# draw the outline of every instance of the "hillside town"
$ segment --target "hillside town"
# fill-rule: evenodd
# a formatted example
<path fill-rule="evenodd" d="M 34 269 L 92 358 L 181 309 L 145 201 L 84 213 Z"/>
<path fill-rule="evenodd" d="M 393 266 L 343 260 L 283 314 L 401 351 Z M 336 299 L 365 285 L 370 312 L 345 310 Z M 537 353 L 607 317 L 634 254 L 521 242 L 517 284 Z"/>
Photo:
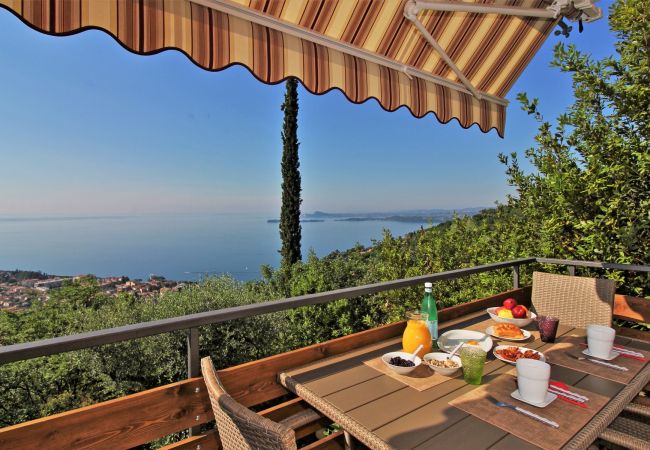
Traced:
<path fill-rule="evenodd" d="M 61 287 L 66 283 L 71 283 L 86 278 L 94 279 L 103 293 L 115 295 L 122 293 L 129 293 L 139 297 L 145 297 L 172 291 L 180 290 L 188 282 L 178 282 L 167 279 L 161 276 L 151 275 L 148 280 L 134 279 L 132 280 L 125 276 L 106 277 L 102 278 L 91 275 L 63 276 L 50 275 L 40 272 L 16 270 L 12 271 L 0 270 L 0 310 L 15 311 L 28 308 L 36 301 L 47 301 L 51 290 Z"/>

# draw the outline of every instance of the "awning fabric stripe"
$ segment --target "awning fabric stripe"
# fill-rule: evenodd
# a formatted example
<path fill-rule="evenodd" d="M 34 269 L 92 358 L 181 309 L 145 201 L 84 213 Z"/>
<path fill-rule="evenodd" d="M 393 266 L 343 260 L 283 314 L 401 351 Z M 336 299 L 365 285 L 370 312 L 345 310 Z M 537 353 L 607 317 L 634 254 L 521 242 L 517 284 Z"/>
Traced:
<path fill-rule="evenodd" d="M 476 123 L 484 133 L 493 128 L 503 137 L 505 122 L 505 103 L 491 100 L 489 96 L 479 101 L 464 89 L 457 78 L 403 15 L 404 0 L 237 0 L 232 2 L 306 29 L 391 59 L 458 84 L 458 89 L 427 80 L 282 32 L 219 11 L 187 0 L 0 0 L 0 4 L 40 31 L 58 35 L 70 34 L 93 28 L 104 30 L 134 53 L 149 54 L 172 48 L 182 51 L 198 65 L 209 70 L 221 70 L 235 64 L 246 66 L 257 78 L 266 83 L 278 83 L 290 76 L 297 77 L 309 91 L 319 94 L 338 88 L 353 102 L 360 103 L 374 97 L 388 112 L 405 105 L 418 118 L 432 111 L 443 124 L 455 118 L 466 128 Z M 556 22 L 551 20 L 506 16 L 424 11 L 418 17 L 479 91 L 498 97 L 505 95 L 543 42 Z M 496 0 L 511 5 L 534 7 L 541 5 L 541 0 Z"/>

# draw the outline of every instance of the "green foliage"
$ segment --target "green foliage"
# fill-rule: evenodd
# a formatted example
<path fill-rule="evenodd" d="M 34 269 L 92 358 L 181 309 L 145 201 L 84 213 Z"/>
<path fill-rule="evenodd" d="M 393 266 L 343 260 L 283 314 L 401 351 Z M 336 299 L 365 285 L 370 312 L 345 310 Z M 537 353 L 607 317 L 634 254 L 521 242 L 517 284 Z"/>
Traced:
<path fill-rule="evenodd" d="M 186 378 L 185 347 L 185 335 L 181 333 L 170 333 L 141 339 L 0 366 L 0 427 L 125 395 Z M 52 290 L 50 299 L 18 313 L 0 312 L 0 344 L 4 345 L 154 320 L 268 300 L 277 296 L 267 286 L 259 283 L 245 284 L 226 277 L 208 279 L 179 292 L 169 292 L 154 298 L 136 298 L 130 295 L 108 297 L 98 292 L 96 284 L 83 281 Z M 281 321 L 281 315 L 267 315 L 200 328 L 201 355 L 211 355 L 218 367 L 225 367 L 277 353 L 280 349 L 278 325 Z"/>
<path fill-rule="evenodd" d="M 650 73 L 650 0 L 625 0 L 612 5 L 610 26 L 618 39 L 616 49 L 618 56 L 597 61 L 572 46 L 557 45 L 552 65 L 572 75 L 575 101 L 554 125 L 543 119 L 537 99 L 529 100 L 525 94 L 518 96 L 525 110 L 540 123 L 536 146 L 526 150 L 525 154 L 536 170 L 527 174 L 521 169 L 516 154 L 500 157 L 506 166 L 510 184 L 517 188 L 517 196 L 509 198 L 509 204 L 524 216 L 519 229 L 529 254 L 630 264 L 647 264 L 650 259 Z M 626 285 L 629 292 L 638 295 L 649 295 L 648 278 L 627 279 L 623 274 L 610 274 L 614 278 Z"/>
<path fill-rule="evenodd" d="M 281 166 L 282 178 L 282 204 L 279 229 L 282 243 L 281 252 L 283 265 L 289 267 L 298 261 L 302 259 L 301 248 L 300 206 L 302 202 L 301 195 L 301 178 L 299 170 L 299 157 L 298 152 L 299 144 L 297 134 L 298 98 L 296 78 L 289 78 L 286 82 L 285 100 L 281 108 L 284 113 L 283 129 L 281 134 L 283 145 L 283 150 Z"/>

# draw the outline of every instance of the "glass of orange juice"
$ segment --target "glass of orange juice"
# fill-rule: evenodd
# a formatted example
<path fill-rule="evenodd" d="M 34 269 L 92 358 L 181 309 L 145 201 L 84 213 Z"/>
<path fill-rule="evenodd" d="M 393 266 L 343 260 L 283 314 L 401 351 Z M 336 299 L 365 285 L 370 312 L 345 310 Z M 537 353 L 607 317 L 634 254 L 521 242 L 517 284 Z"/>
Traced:
<path fill-rule="evenodd" d="M 407 325 L 403 335 L 402 342 L 403 350 L 406 352 L 411 353 L 415 351 L 419 345 L 423 344 L 423 348 L 416 354 L 421 358 L 432 350 L 432 339 L 427 325 L 428 315 L 429 314 L 416 311 L 407 313 Z"/>

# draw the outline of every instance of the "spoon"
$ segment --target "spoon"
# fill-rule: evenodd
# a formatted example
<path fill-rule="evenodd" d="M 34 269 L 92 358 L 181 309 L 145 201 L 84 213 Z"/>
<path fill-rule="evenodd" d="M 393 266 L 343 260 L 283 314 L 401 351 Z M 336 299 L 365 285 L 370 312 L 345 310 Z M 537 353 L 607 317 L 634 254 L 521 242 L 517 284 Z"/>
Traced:
<path fill-rule="evenodd" d="M 424 346 L 425 345 L 421 344 L 416 349 L 410 356 L 410 359 L 413 363 L 415 358 L 417 354 Z"/>
<path fill-rule="evenodd" d="M 466 342 L 460 342 L 452 351 L 447 357 L 447 360 L 451 359 L 456 353 L 465 343 Z"/>

